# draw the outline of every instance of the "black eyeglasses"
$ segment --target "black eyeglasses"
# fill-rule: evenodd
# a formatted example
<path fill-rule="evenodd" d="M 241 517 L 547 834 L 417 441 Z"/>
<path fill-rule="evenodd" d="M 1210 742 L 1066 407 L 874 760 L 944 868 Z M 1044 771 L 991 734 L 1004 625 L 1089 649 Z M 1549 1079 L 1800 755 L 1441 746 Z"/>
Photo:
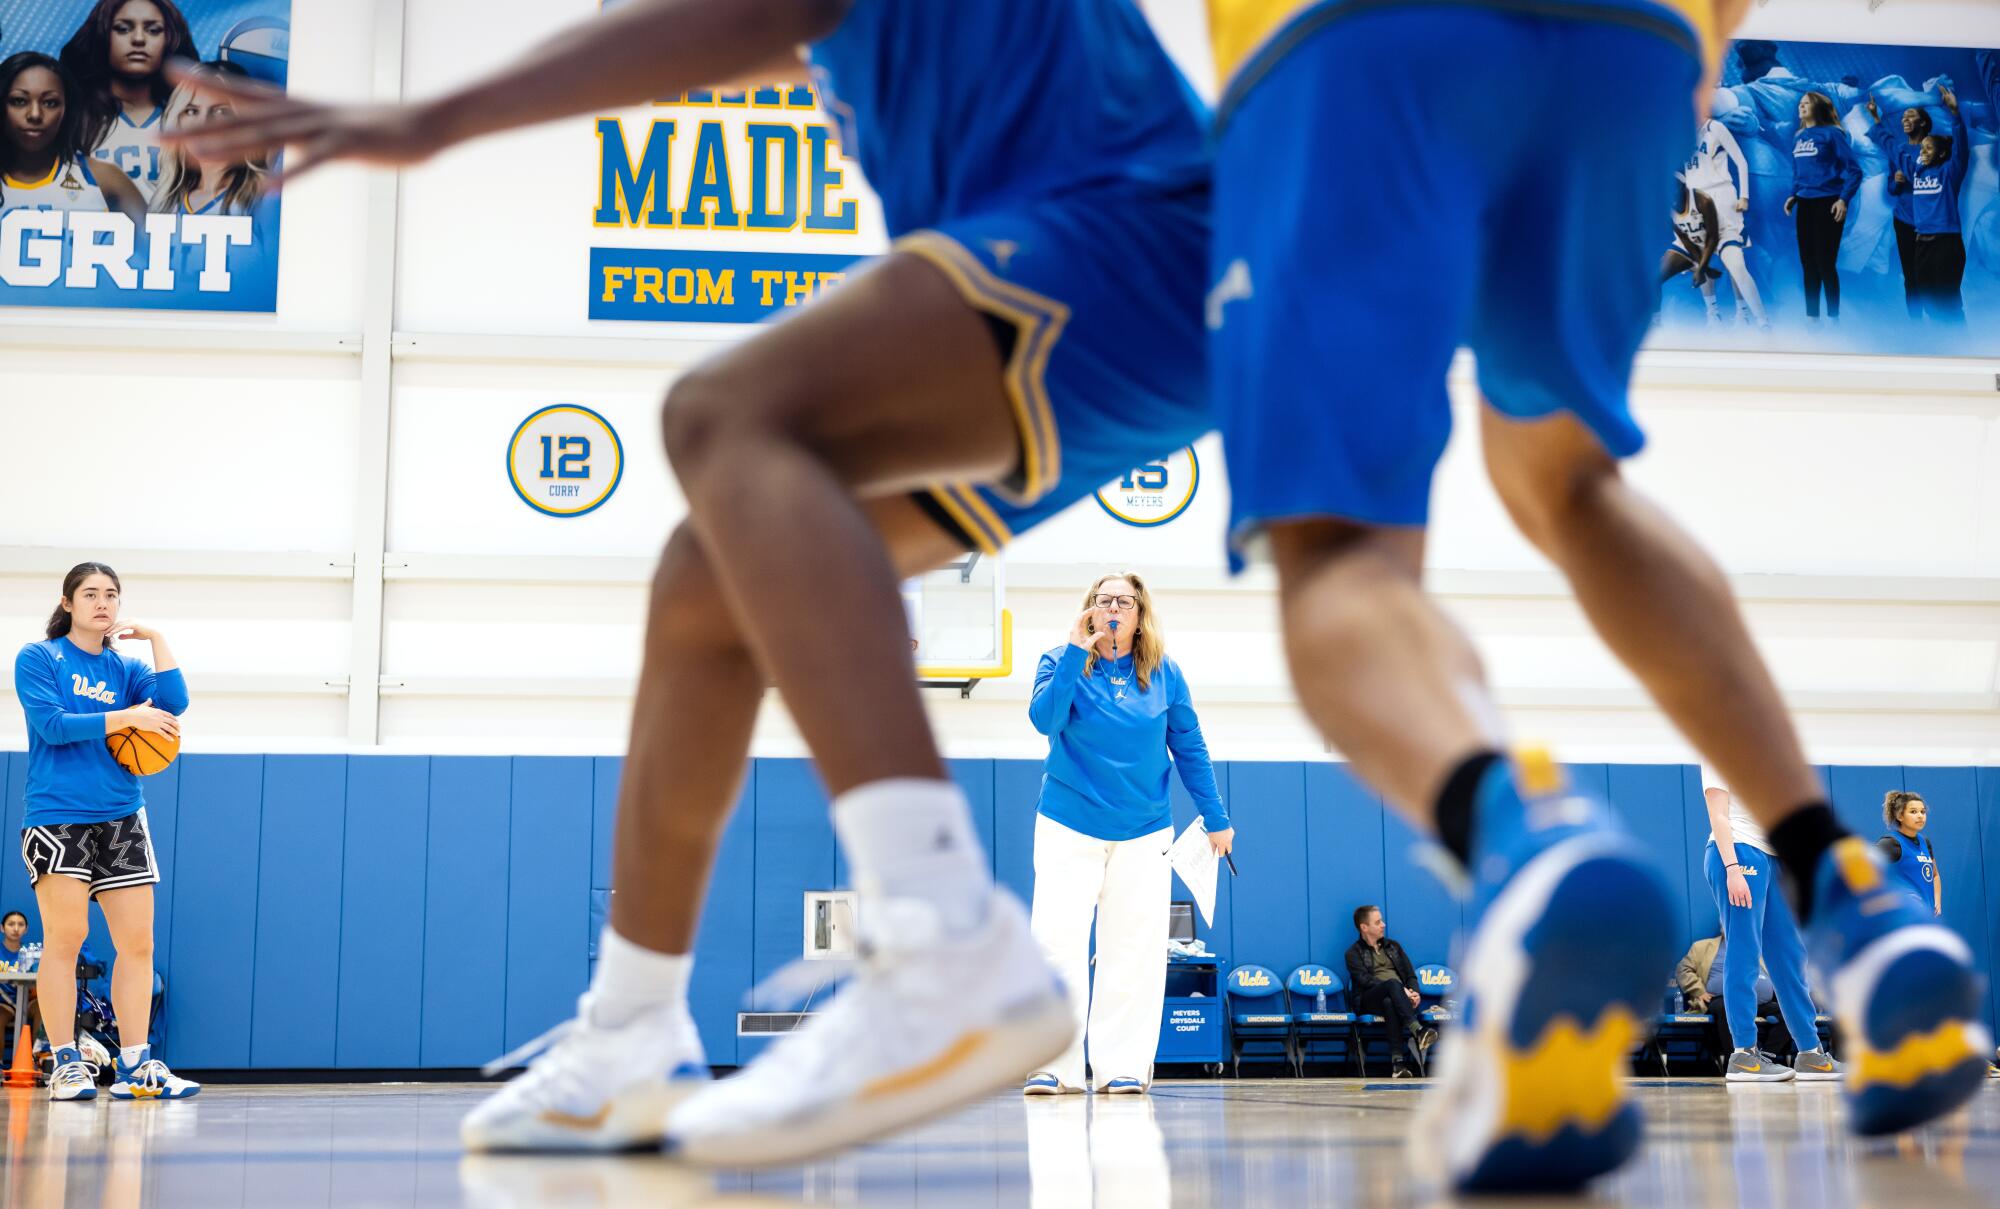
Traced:
<path fill-rule="evenodd" d="M 1130 611 L 1137 607 L 1137 597 L 1129 595 L 1096 595 L 1093 602 L 1096 607 L 1109 609 L 1114 608 L 1124 611 Z"/>

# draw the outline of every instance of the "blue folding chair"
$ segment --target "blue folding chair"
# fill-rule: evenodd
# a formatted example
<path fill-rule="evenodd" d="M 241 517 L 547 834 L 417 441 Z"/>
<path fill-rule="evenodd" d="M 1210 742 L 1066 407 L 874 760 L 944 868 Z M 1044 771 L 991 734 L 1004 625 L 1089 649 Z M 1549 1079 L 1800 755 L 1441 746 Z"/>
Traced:
<path fill-rule="evenodd" d="M 1651 1049 L 1657 1057 L 1662 1075 L 1670 1074 L 1672 1061 L 1694 1062 L 1698 1069 L 1707 1070 L 1713 1067 L 1714 1016 L 1710 1013 L 1680 1010 L 1677 986 L 1669 981 Z"/>
<path fill-rule="evenodd" d="M 1287 981 L 1292 1010 L 1297 1066 L 1302 1076 L 1307 1062 L 1316 1056 L 1329 1060 L 1358 1065 L 1358 1039 L 1355 1033 L 1355 1015 L 1344 1008 L 1344 983 L 1334 972 L 1324 966 L 1308 964 L 1294 970 Z"/>
<path fill-rule="evenodd" d="M 1416 967 L 1417 989 L 1422 999 L 1418 1015 L 1421 1020 L 1432 1027 L 1440 1027 L 1454 1017 L 1454 994 L 1457 983 L 1456 972 L 1450 967 L 1439 962 Z"/>
<path fill-rule="evenodd" d="M 1240 1063 L 1247 1052 L 1253 1059 L 1270 1055 L 1275 1045 L 1277 1055 L 1296 1071 L 1298 1067 L 1292 1017 L 1286 985 L 1268 968 L 1250 963 L 1232 968 L 1224 984 L 1225 999 L 1230 1022 L 1231 1052 L 1234 1073 L 1240 1077 Z"/>

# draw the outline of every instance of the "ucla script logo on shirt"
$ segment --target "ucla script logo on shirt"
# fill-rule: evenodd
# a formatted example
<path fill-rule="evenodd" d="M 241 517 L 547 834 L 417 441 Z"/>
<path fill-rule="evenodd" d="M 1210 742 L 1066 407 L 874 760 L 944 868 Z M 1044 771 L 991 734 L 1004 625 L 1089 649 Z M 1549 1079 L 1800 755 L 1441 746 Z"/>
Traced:
<path fill-rule="evenodd" d="M 101 681 L 92 686 L 82 675 L 72 674 L 73 694 L 107 704 L 116 704 L 117 694 L 107 690 L 107 682 Z"/>
<path fill-rule="evenodd" d="M 558 404 L 542 408 L 524 419 L 514 432 L 508 449 L 508 472 L 512 486 L 522 501 L 543 514 L 565 518 L 585 515 L 606 503 L 622 480 L 622 444 L 610 423 L 597 412 L 575 404 Z"/>
<path fill-rule="evenodd" d="M 1094 496 L 1102 509 L 1123 523 L 1137 527 L 1151 527 L 1166 524 L 1182 514 L 1196 497 L 1200 478 L 1199 463 L 1192 447 L 1181 450 L 1165 458 L 1128 471 L 1123 478 L 1098 490 Z"/>

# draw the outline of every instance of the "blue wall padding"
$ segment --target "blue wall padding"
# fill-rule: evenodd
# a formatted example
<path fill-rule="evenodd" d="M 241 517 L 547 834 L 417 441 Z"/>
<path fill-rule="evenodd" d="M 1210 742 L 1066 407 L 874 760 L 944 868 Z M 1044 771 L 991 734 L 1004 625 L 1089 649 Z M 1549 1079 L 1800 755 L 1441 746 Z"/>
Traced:
<path fill-rule="evenodd" d="M 146 783 L 155 850 L 166 881 L 156 899 L 156 960 L 169 985 L 165 1058 L 188 1069 L 475 1067 L 567 1018 L 587 983 L 612 891 L 611 847 L 622 759 L 602 757 L 475 757 L 194 754 Z M 1341 970 L 1355 905 L 1377 903 L 1415 963 L 1449 962 L 1462 907 L 1413 856 L 1422 839 L 1342 764 L 1232 761 L 1215 770 L 1236 825 L 1239 879 L 1221 879 L 1214 920 L 1196 931 L 1228 965 L 1251 961 L 1283 972 L 1310 961 Z M 691 1008 L 712 1062 L 743 1063 L 765 1043 L 736 1037 L 736 1015 L 750 987 L 800 955 L 804 890 L 843 888 L 848 873 L 835 848 L 825 791 L 806 760 L 754 760 L 723 836 L 697 937 Z M 1819 769 L 1841 819 L 1871 839 L 1882 833 L 1881 795 L 1898 787 L 1924 794 L 1944 883 L 1945 919 L 1987 969 L 2000 940 L 2000 819 L 2000 768 L 1838 767 Z M 1689 765 L 1576 765 L 1568 769 L 1578 787 L 1605 794 L 1652 855 L 1683 909 L 1683 942 L 1715 932 L 1716 910 L 1700 864 L 1708 828 L 1697 769 Z M 1029 897 L 1040 762 L 1032 760 L 950 760 L 949 774 L 966 792 L 998 882 Z M 0 752 L 5 827 L 13 838 L 21 829 L 26 755 Z M 34 909 L 25 870 L 13 855 L 0 861 L 0 908 Z M 1194 818 L 1193 805 L 1176 779 L 1171 804 L 1177 829 Z M 93 912 L 92 947 L 111 953 L 100 912 Z M 1989 998 L 1990 1023 L 2000 1026 L 2000 1001 Z"/>

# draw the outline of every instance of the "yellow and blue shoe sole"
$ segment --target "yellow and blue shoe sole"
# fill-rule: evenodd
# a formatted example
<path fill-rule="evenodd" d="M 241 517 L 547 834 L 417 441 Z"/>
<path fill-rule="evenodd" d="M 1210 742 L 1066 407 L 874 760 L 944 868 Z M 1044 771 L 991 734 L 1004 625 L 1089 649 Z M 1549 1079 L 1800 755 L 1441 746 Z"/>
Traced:
<path fill-rule="evenodd" d="M 1854 1131 L 1866 1137 L 1905 1131 L 1949 1113 L 1971 1098 L 1986 1081 L 1993 1040 L 1981 1018 L 1983 986 L 1958 938 L 1940 926 L 1924 925 L 1896 930 L 1862 951 L 1834 976 L 1835 998 L 1849 1045 L 1844 1090 Z"/>
<path fill-rule="evenodd" d="M 191 1098 L 199 1093 L 200 1089 L 199 1085 L 177 1092 L 167 1088 L 136 1084 L 114 1083 L 110 1090 L 111 1097 L 116 1099 L 135 1100 L 162 1100 Z"/>
<path fill-rule="evenodd" d="M 1432 1116 L 1441 1135 L 1425 1148 L 1442 1161 L 1448 1181 L 1464 1192 L 1569 1192 L 1623 1164 L 1640 1147 L 1643 1115 L 1628 1098 L 1624 1077 L 1631 1055 L 1646 1038 L 1646 1004 L 1656 999 L 1675 958 L 1676 923 L 1667 889 L 1628 839 L 1609 832 L 1562 841 L 1524 866 L 1488 909 L 1468 949 L 1466 983 L 1472 995 L 1439 1092 L 1464 1102 L 1443 1102 Z"/>

